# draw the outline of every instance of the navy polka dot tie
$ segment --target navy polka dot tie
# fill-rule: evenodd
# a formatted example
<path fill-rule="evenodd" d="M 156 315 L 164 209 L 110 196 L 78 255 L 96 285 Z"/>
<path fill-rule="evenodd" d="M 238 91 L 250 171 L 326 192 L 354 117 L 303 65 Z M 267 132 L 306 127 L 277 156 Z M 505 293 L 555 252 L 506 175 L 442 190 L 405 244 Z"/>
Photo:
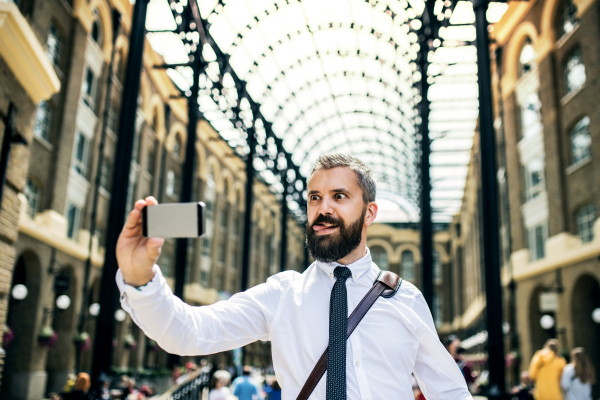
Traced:
<path fill-rule="evenodd" d="M 346 367 L 347 323 L 348 314 L 346 281 L 351 275 L 350 268 L 339 266 L 334 269 L 334 274 L 337 279 L 332 290 L 330 300 L 329 329 L 329 340 L 327 362 L 326 395 L 326 400 L 346 400 Z"/>

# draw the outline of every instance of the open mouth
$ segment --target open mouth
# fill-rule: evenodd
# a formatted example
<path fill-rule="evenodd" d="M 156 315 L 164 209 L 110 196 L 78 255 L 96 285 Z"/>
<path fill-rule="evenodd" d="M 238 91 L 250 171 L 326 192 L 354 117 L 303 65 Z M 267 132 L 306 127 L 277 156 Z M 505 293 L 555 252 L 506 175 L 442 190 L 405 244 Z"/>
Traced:
<path fill-rule="evenodd" d="M 338 225 L 327 223 L 321 223 L 313 225 L 313 230 L 318 233 L 322 233 L 322 234 L 331 232 L 338 228 Z"/>

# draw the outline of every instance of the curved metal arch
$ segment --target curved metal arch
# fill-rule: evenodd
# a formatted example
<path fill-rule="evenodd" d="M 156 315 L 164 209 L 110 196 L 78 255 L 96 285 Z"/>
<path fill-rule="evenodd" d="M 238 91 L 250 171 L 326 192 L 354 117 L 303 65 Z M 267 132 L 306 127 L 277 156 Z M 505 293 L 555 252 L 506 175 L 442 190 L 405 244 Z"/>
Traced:
<path fill-rule="evenodd" d="M 236 38 L 243 39 L 243 36 L 249 33 L 254 28 L 259 26 L 263 15 L 267 17 L 273 14 L 268 8 L 260 13 L 253 15 L 253 20 L 257 22 L 253 26 L 247 25 L 238 32 Z M 386 4 L 386 9 L 380 12 L 391 17 L 393 23 L 398 15 Z M 294 4 L 287 0 L 285 4 L 278 4 L 274 2 L 273 4 L 278 12 L 283 7 L 289 6 Z M 216 6 L 204 20 L 209 20 L 213 15 L 220 16 L 223 12 L 216 12 Z M 372 1 L 370 0 L 364 0 L 365 3 L 371 4 L 373 9 L 377 7 L 379 0 Z M 222 10 L 224 11 L 227 5 L 225 1 L 220 0 L 218 5 L 222 5 Z M 406 6 L 412 8 L 409 1 Z M 403 19 L 400 23 L 406 23 Z M 210 30 L 210 24 L 206 27 Z M 365 28 L 361 24 L 360 29 Z M 330 25 L 334 23 L 330 22 L 327 24 Z M 302 0 L 298 0 L 299 4 Z M 410 18 L 406 19 L 410 21 Z M 332 28 L 334 26 L 328 26 Z M 350 28 L 354 30 L 354 27 Z"/>
<path fill-rule="evenodd" d="M 406 116 L 399 106 L 399 104 L 395 105 L 391 103 L 386 99 L 378 96 L 368 96 L 356 93 L 351 92 L 335 96 L 335 98 L 354 97 L 365 97 L 381 101 L 386 103 L 388 107 L 392 107 L 399 112 L 404 116 Z M 304 85 L 301 89 L 301 91 L 292 92 L 292 95 L 287 97 L 284 101 L 280 103 L 279 110 L 275 113 L 275 117 L 278 117 L 282 112 L 287 104 L 291 102 L 293 98 L 295 98 L 297 93 L 299 93 L 310 88 L 310 85 Z M 326 98 L 320 99 L 307 108 L 301 110 L 304 112 L 316 107 L 316 103 L 323 104 L 325 100 L 331 100 L 331 97 L 327 96 Z M 302 113 L 295 117 L 291 124 L 297 121 Z M 320 81 L 325 78 L 323 77 L 311 82 L 316 82 Z"/>
<path fill-rule="evenodd" d="M 284 76 L 288 72 L 295 69 L 294 65 L 298 64 L 301 68 L 305 62 L 312 60 L 317 53 L 315 53 L 303 58 L 298 58 L 296 63 L 291 64 L 284 69 L 281 70 L 272 80 L 267 83 L 266 88 L 271 89 L 275 82 L 280 83 L 279 75 Z M 341 73 L 345 74 L 348 73 L 355 74 L 355 71 L 341 71 L 331 74 L 322 76 L 309 82 L 312 84 L 329 77 L 339 77 Z M 402 92 L 397 84 L 392 84 L 380 78 L 379 81 L 384 84 L 393 87 L 398 94 L 402 95 Z M 390 68 L 398 76 L 407 75 L 398 69 Z M 356 54 L 356 56 L 363 60 L 370 60 L 370 58 L 363 54 Z M 370 76 L 363 76 L 360 78 L 370 81 L 376 80 L 377 79 Z M 248 70 L 247 74 L 253 74 L 252 70 Z M 405 80 L 408 82 L 411 80 L 407 79 Z M 348 75 L 348 77 L 352 77 L 352 75 Z M 300 87 L 303 88 L 306 84 Z M 411 76 L 410 74 L 407 78 Z"/>
<path fill-rule="evenodd" d="M 346 127 L 335 131 L 330 133 L 327 137 L 321 137 L 318 141 L 314 143 L 312 147 L 314 148 L 318 147 L 319 144 L 329 136 L 332 136 L 345 130 L 356 129 L 365 129 L 365 130 L 369 129 L 374 130 L 388 134 L 389 134 L 389 132 L 380 128 L 376 127 L 369 127 L 362 125 L 354 125 L 356 126 Z M 308 152 L 305 151 L 305 156 L 308 157 L 310 156 L 310 151 Z M 292 154 L 293 158 L 294 154 Z"/>
<path fill-rule="evenodd" d="M 344 77 L 353 78 L 355 73 L 354 71 L 349 71 L 345 70 L 331 74 L 321 76 L 316 79 L 311 80 L 307 80 L 305 84 L 299 87 L 294 93 L 298 93 L 315 84 L 323 80 L 331 77 L 334 78 Z M 402 97 L 403 93 L 400 89 L 397 84 L 393 84 L 386 81 L 381 78 L 379 79 L 366 75 L 368 76 L 359 77 L 363 80 L 369 82 L 374 81 L 378 81 L 385 86 L 393 87 L 394 91 Z M 275 78 L 267 83 L 266 86 L 267 89 L 272 90 L 273 82 L 280 83 L 279 78 L 275 77 Z M 312 55 L 303 59 L 298 59 L 299 62 L 304 62 L 312 59 Z M 285 72 L 295 68 L 289 68 L 286 70 L 282 70 L 279 74 L 285 76 Z M 401 71 L 393 70 L 396 71 L 396 75 L 400 75 Z M 366 58 L 367 57 L 360 57 L 366 59 Z M 353 74 L 351 75 L 345 75 L 347 74 Z M 265 95 L 263 92 L 263 96 Z"/>
<path fill-rule="evenodd" d="M 286 130 L 285 134 L 289 133 L 292 126 L 296 123 L 309 111 L 315 108 L 317 108 L 325 104 L 329 101 L 333 101 L 331 97 L 327 96 L 314 102 L 308 107 L 302 110 L 294 119 L 289 122 L 289 126 Z M 386 99 L 376 96 L 368 96 L 356 95 L 356 96 L 352 93 L 346 93 L 348 94 L 339 95 L 334 98 L 359 97 L 364 98 L 366 97 L 378 101 L 386 103 L 390 108 L 390 105 Z M 404 126 L 408 123 L 410 126 L 410 121 L 401 122 L 392 120 L 388 118 L 385 118 L 400 126 Z M 400 109 L 392 106 L 395 110 L 399 111 L 402 115 L 406 117 L 403 111 Z M 278 117 L 280 113 L 276 113 L 275 117 Z M 356 112 L 360 112 L 357 109 Z"/>
<path fill-rule="evenodd" d="M 345 112 L 337 113 L 329 116 L 318 121 L 314 124 L 309 127 L 309 129 L 302 135 L 308 135 L 312 131 L 319 125 L 328 121 L 336 117 L 340 117 L 344 115 L 359 114 L 363 114 L 372 115 L 378 118 L 381 118 L 386 120 L 393 124 L 396 122 L 385 116 L 378 113 L 371 113 L 360 111 L 347 111 Z M 384 132 L 389 136 L 396 140 L 400 140 L 406 147 L 410 146 L 405 142 L 404 138 L 396 135 L 388 131 L 384 131 L 384 130 L 380 128 L 377 130 Z M 294 148 L 301 142 L 304 136 L 295 137 L 296 141 Z M 324 135 L 323 139 L 331 136 L 334 134 L 329 134 L 325 136 Z M 375 129 L 375 127 L 371 127 L 370 129 Z M 285 133 L 289 132 L 289 128 Z"/>
<path fill-rule="evenodd" d="M 281 46 L 291 43 L 292 39 L 307 34 L 329 30 L 336 28 L 328 26 L 324 27 L 319 26 L 317 30 L 298 31 L 285 35 L 283 39 L 267 46 L 264 52 L 257 59 L 251 60 L 253 63 L 249 70 L 245 71 L 244 78 L 247 80 L 248 74 L 253 74 L 260 64 L 258 61 L 261 58 L 266 59 L 268 55 L 271 55 Z M 391 70 L 400 70 L 395 61 L 400 57 L 404 56 L 408 56 L 408 51 L 401 54 L 397 54 L 394 60 L 388 60 L 379 58 L 379 55 L 374 54 L 375 58 L 374 59 L 380 62 L 382 67 L 391 64 Z M 377 41 L 384 40 L 380 37 L 376 37 L 378 32 L 373 31 L 369 31 L 369 34 L 374 35 Z M 394 49 L 398 51 L 399 45 L 390 43 L 392 40 L 385 42 L 391 44 L 396 48 Z M 318 49 L 314 54 L 320 56 Z M 357 49 L 357 55 L 360 54 L 360 49 Z M 357 28 L 347 28 L 354 31 Z M 326 56 L 332 52 L 326 51 Z M 238 47 L 238 45 L 233 45 L 230 47 Z M 342 55 L 339 51 L 337 54 Z M 407 64 L 411 62 L 408 60 Z"/>

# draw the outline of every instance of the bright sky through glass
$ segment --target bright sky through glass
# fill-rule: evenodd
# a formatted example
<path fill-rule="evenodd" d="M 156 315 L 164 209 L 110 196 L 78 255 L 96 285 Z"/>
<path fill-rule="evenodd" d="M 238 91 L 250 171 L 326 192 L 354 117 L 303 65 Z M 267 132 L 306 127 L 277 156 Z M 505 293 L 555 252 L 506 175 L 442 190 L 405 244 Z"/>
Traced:
<path fill-rule="evenodd" d="M 386 212 L 382 212 L 380 221 L 418 221 L 418 143 L 415 137 L 420 119 L 417 110 L 420 99 L 418 83 L 422 77 L 415 62 L 419 47 L 414 30 L 420 27 L 418 18 L 424 7 L 423 0 L 327 0 L 229 0 L 225 1 L 203 0 L 198 2 L 202 16 L 210 24 L 209 31 L 222 52 L 230 55 L 230 63 L 237 76 L 247 82 L 248 94 L 261 105 L 260 112 L 273 124 L 272 128 L 304 175 L 308 174 L 313 163 L 320 154 L 333 151 L 347 152 L 358 156 L 372 168 L 378 180 L 378 195 Z M 471 43 L 475 38 L 474 20 L 471 2 L 460 1 L 449 21 L 457 25 L 442 29 L 435 51 L 430 56 L 430 134 L 432 138 L 431 172 L 434 221 L 447 222 L 460 207 L 473 135 L 478 113 L 476 51 Z M 223 86 L 228 90 L 215 102 L 212 93 L 212 83 L 218 81 L 220 72 L 214 51 L 206 44 L 203 49 L 203 57 L 209 64 L 200 81 L 200 108 L 204 116 L 228 143 L 241 154 L 245 154 L 246 132 L 230 123 L 231 107 L 238 101 L 233 79 L 224 71 Z M 169 63 L 186 63 L 189 51 L 176 33 L 149 33 L 149 40 L 154 49 Z M 186 0 L 151 0 L 148 11 L 147 30 L 173 30 L 177 27 L 169 7 L 184 7 Z M 192 84 L 191 68 L 179 67 L 166 72 L 184 92 Z M 262 160 L 256 160 L 255 166 L 265 181 L 278 193 L 283 189 Z M 487 15 L 491 23 L 497 21 L 507 6 L 493 2 Z M 436 0 L 436 12 L 441 19 L 448 4 Z M 241 103 L 243 117 L 250 119 L 249 105 Z M 256 129 L 261 141 L 261 125 Z"/>

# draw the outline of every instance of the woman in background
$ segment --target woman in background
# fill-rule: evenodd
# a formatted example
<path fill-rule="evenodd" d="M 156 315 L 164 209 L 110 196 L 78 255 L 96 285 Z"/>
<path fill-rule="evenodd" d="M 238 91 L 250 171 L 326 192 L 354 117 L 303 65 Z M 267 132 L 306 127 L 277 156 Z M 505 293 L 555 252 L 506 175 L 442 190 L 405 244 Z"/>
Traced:
<path fill-rule="evenodd" d="M 592 400 L 591 391 L 592 393 L 592 385 L 595 384 L 595 372 L 585 352 L 584 348 L 579 347 L 571 350 L 571 363 L 566 365 L 562 373 L 561 382 L 561 386 L 565 393 L 565 400 Z"/>
<path fill-rule="evenodd" d="M 530 379 L 535 381 L 536 400 L 562 400 L 563 396 L 560 386 L 561 375 L 566 363 L 565 359 L 559 355 L 559 342 L 555 339 L 549 339 L 545 344 L 543 349 L 535 353 L 531 362 L 529 370 Z"/>

